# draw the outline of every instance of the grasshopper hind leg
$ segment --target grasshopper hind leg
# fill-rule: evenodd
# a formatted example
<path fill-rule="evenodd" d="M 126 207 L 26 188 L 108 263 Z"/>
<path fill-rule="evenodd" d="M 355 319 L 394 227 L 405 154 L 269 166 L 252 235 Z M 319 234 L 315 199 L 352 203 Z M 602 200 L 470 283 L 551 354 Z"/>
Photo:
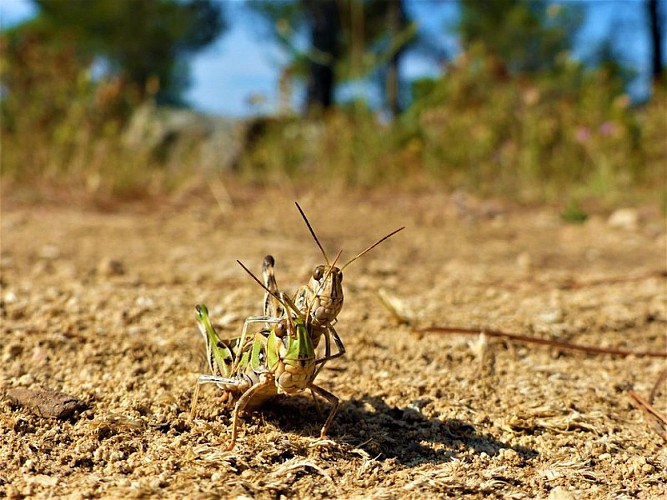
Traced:
<path fill-rule="evenodd" d="M 273 384 L 272 380 L 267 378 L 263 378 L 260 383 L 252 386 L 244 392 L 242 396 L 237 401 L 233 411 L 232 430 L 232 434 L 230 442 L 224 451 L 231 451 L 235 446 L 238 433 L 238 424 L 239 414 L 244 411 L 247 406 L 254 396 L 260 391 Z"/>
<path fill-rule="evenodd" d="M 262 271 L 262 275 L 265 287 L 269 290 L 265 292 L 263 312 L 264 316 L 278 317 L 282 317 L 284 311 L 282 306 L 276 297 L 279 293 L 278 287 L 274 272 L 275 260 L 272 255 L 268 255 L 263 259 Z"/>
<path fill-rule="evenodd" d="M 320 387 L 313 384 L 309 387 L 314 396 L 316 394 L 325 399 L 331 405 L 331 409 L 327 418 L 320 432 L 320 440 L 328 440 L 327 434 L 339 406 L 340 402 L 339 398 L 331 393 Z"/>
<path fill-rule="evenodd" d="M 243 391 L 248 383 L 241 379 L 228 378 L 211 375 L 199 375 L 195 387 L 193 394 L 191 406 L 190 417 L 191 421 L 196 415 L 196 408 L 201 385 L 209 383 L 213 383 L 225 391 L 224 397 L 226 401 L 231 399 L 233 392 Z"/>

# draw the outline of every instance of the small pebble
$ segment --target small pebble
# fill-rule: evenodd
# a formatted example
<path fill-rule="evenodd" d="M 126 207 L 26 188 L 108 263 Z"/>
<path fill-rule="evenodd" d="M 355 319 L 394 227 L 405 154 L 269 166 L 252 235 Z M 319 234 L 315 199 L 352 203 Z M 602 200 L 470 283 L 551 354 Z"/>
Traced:
<path fill-rule="evenodd" d="M 522 252 L 517 256 L 516 260 L 516 264 L 519 270 L 524 273 L 527 273 L 531 271 L 532 263 L 530 254 L 526 252 Z"/>
<path fill-rule="evenodd" d="M 546 324 L 551 324 L 560 323 L 563 319 L 563 311 L 560 309 L 553 309 L 551 310 L 547 310 L 538 315 L 537 317 L 540 322 Z"/>
<path fill-rule="evenodd" d="M 609 226 L 616 228 L 628 230 L 633 230 L 637 229 L 639 222 L 639 214 L 637 210 L 632 208 L 621 208 L 613 212 L 608 219 L 607 222 Z"/>
<path fill-rule="evenodd" d="M 45 245 L 40 249 L 39 253 L 39 257 L 48 260 L 52 260 L 56 259 L 60 256 L 60 252 L 59 248 L 54 245 Z"/>
<path fill-rule="evenodd" d="M 103 258 L 99 263 L 97 267 L 97 274 L 103 277 L 120 276 L 125 274 L 125 269 L 123 264 L 121 261 L 109 258 Z"/>
<path fill-rule="evenodd" d="M 550 491 L 548 499 L 551 500 L 574 500 L 575 496 L 564 487 L 560 486 L 557 486 Z"/>

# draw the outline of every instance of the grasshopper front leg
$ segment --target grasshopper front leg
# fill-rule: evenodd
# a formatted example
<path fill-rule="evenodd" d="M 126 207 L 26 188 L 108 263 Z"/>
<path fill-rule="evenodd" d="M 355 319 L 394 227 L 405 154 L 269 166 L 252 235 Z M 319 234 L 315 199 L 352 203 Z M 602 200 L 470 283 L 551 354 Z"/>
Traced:
<path fill-rule="evenodd" d="M 345 347 L 334 327 L 330 325 L 326 327 L 324 334 L 325 338 L 325 352 L 324 357 L 317 359 L 315 362 L 318 366 L 313 377 L 315 378 L 324 365 L 324 363 L 330 360 L 335 359 L 344 355 L 346 351 Z M 336 354 L 331 355 L 331 339 L 332 337 L 338 351 Z"/>
<path fill-rule="evenodd" d="M 320 358 L 316 360 L 316 364 L 320 364 L 339 357 L 345 354 L 346 350 L 344 345 L 336 330 L 330 325 L 325 328 L 324 332 L 325 340 L 325 352 L 324 357 Z M 331 352 L 331 338 L 333 338 L 335 344 L 338 352 L 332 355 Z"/>

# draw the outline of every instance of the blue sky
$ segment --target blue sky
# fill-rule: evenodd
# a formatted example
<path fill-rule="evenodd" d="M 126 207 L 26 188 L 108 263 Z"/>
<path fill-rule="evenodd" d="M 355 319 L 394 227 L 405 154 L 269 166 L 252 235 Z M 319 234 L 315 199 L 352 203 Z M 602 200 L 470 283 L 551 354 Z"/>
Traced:
<path fill-rule="evenodd" d="M 214 44 L 191 59 L 191 72 L 192 86 L 185 96 L 195 107 L 205 112 L 235 116 L 244 116 L 258 111 L 271 112 L 275 106 L 277 95 L 277 81 L 281 65 L 287 58 L 278 48 L 262 39 L 262 32 L 256 25 L 256 19 L 243 13 L 243 0 L 225 0 L 225 5 L 231 28 Z M 644 27 L 645 23 L 643 0 L 589 0 L 587 4 L 587 18 L 575 50 L 575 55 L 582 55 L 607 33 L 612 31 L 627 63 L 642 76 L 648 73 L 648 36 Z M 456 4 L 450 0 L 406 0 L 407 8 L 422 30 L 453 47 L 456 41 L 444 35 L 445 27 L 454 21 L 456 13 Z M 34 15 L 35 11 L 30 0 L 0 0 L 0 23 L 4 26 L 11 26 Z M 412 56 L 404 61 L 403 74 L 406 78 L 437 74 L 438 70 L 431 62 L 417 56 Z M 633 93 L 640 96 L 647 92 L 648 79 L 639 77 L 633 86 Z M 261 95 L 267 101 L 258 108 L 252 108 L 247 101 L 252 95 Z"/>

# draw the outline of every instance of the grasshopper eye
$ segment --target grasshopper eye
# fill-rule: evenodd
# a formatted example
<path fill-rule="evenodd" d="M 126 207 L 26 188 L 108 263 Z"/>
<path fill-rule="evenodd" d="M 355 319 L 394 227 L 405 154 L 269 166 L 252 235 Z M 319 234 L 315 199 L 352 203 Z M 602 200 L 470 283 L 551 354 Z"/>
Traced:
<path fill-rule="evenodd" d="M 284 337 L 287 331 L 287 327 L 285 322 L 281 321 L 275 325 L 275 332 L 276 336 L 280 338 Z"/>
<path fill-rule="evenodd" d="M 313 278 L 317 281 L 318 281 L 323 277 L 324 273 L 324 266 L 320 265 L 314 269 L 313 274 Z"/>
<path fill-rule="evenodd" d="M 341 272 L 338 273 L 339 281 L 341 284 L 343 280 L 343 273 Z"/>

